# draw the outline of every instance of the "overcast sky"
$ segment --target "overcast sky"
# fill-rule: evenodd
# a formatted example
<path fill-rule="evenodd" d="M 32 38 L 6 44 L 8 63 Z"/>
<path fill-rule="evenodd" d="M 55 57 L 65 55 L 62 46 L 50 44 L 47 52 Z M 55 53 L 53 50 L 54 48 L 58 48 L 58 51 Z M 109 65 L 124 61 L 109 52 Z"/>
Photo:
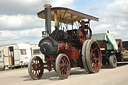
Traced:
<path fill-rule="evenodd" d="M 57 6 L 70 8 L 87 14 L 95 16 L 99 18 L 99 22 L 91 21 L 91 27 L 93 31 L 93 33 L 104 33 L 108 30 L 115 35 L 115 38 L 120 38 L 124 41 L 128 41 L 128 0 L 0 0 L 0 46 L 3 45 L 14 43 L 27 42 L 38 44 L 38 43 L 42 37 L 41 36 L 42 30 L 44 30 L 44 20 L 41 19 L 37 17 L 37 13 L 42 10 L 44 9 L 43 6 L 45 4 L 50 4 L 54 7 Z"/>

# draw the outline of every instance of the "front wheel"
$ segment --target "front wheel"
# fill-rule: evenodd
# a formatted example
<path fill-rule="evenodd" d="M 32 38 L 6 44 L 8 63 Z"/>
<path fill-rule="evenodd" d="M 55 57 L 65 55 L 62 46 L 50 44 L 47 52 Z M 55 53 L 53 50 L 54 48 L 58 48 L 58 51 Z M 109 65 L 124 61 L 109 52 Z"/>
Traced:
<path fill-rule="evenodd" d="M 43 67 L 43 63 L 42 59 L 38 56 L 34 56 L 36 57 L 32 57 L 28 65 L 28 72 L 31 78 L 35 80 L 40 79 L 42 77 L 44 69 Z"/>
<path fill-rule="evenodd" d="M 60 79 L 64 79 L 68 77 L 70 73 L 70 67 L 71 69 L 70 64 L 70 62 L 68 57 L 66 56 L 68 55 L 63 54 L 59 54 L 56 59 L 55 65 L 57 74 L 59 75 Z"/>

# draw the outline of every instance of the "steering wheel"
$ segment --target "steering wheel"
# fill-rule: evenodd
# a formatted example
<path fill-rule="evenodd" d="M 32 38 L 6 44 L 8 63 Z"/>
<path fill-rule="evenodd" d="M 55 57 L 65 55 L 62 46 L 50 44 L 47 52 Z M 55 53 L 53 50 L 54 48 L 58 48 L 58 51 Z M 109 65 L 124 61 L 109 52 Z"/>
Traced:
<path fill-rule="evenodd" d="M 77 41 L 79 45 L 83 45 L 84 41 L 88 39 L 91 39 L 92 33 L 92 31 L 89 27 L 88 30 L 89 34 L 88 34 L 84 31 L 85 30 L 81 28 L 77 30 Z"/>
<path fill-rule="evenodd" d="M 91 39 L 92 35 L 92 31 L 90 27 L 88 27 L 88 35 L 87 39 Z"/>

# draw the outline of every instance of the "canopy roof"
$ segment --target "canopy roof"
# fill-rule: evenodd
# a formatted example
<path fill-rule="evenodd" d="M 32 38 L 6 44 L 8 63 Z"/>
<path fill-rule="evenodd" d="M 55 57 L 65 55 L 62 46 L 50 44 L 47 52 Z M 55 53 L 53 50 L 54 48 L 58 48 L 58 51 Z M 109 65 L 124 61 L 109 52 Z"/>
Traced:
<path fill-rule="evenodd" d="M 86 19 L 90 20 L 99 21 L 99 18 L 85 14 L 71 9 L 62 7 L 55 7 L 51 8 L 51 20 L 54 21 L 55 21 L 54 16 L 54 11 L 58 12 L 57 13 L 57 16 L 58 22 L 62 22 L 66 24 L 72 24 L 73 22 L 80 21 L 82 19 Z M 45 19 L 45 10 L 43 10 L 38 13 L 37 14 L 39 18 L 41 18 Z"/>

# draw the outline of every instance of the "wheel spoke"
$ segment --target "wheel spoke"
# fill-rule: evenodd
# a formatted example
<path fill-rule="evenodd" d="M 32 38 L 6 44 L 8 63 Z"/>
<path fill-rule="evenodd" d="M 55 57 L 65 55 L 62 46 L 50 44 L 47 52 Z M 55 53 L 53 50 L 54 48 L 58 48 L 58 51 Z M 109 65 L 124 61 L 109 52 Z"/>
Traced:
<path fill-rule="evenodd" d="M 32 70 L 36 70 L 36 66 L 37 66 L 33 61 L 32 63 Z"/>
<path fill-rule="evenodd" d="M 69 64 L 69 63 L 67 59 L 65 61 L 66 66 L 67 65 Z"/>
<path fill-rule="evenodd" d="M 93 52 L 91 47 L 90 49 L 90 61 L 92 64 L 93 61 L 93 57 L 92 56 Z"/>
<path fill-rule="evenodd" d="M 97 69 L 97 64 L 95 63 L 93 63 L 93 69 Z"/>
<path fill-rule="evenodd" d="M 36 68 L 32 68 L 32 70 L 36 70 Z"/>
<path fill-rule="evenodd" d="M 29 63 L 28 68 L 29 72 L 29 76 L 30 75 L 32 79 L 40 79 L 42 77 L 44 69 L 42 59 L 40 57 L 36 56 L 34 57 L 33 57 Z"/>
<path fill-rule="evenodd" d="M 64 64 L 65 62 L 65 57 L 63 56 L 61 60 L 63 61 Z"/>
<path fill-rule="evenodd" d="M 94 61 L 99 61 L 99 58 L 96 58 L 95 56 Z"/>
<path fill-rule="evenodd" d="M 36 66 L 36 63 L 32 62 L 32 65 L 35 66 Z"/>
<path fill-rule="evenodd" d="M 96 48 L 93 48 L 92 52 L 93 52 L 98 48 L 94 47 Z"/>
<path fill-rule="evenodd" d="M 91 52 L 93 53 L 93 60 L 92 58 L 93 68 L 95 70 L 99 70 L 100 64 L 99 63 L 101 60 L 102 59 L 98 56 L 100 56 L 98 51 L 98 53 L 97 53 L 96 49 L 97 51 L 97 46 L 94 46 L 92 50 L 91 48 Z M 97 54 L 99 55 L 96 55 Z"/>
<path fill-rule="evenodd" d="M 65 65 L 62 63 L 61 62 L 59 66 L 62 67 Z"/>
<path fill-rule="evenodd" d="M 64 74 L 62 75 L 66 76 L 68 73 L 67 74 L 67 69 L 64 69 Z"/>
<path fill-rule="evenodd" d="M 64 64 L 64 60 L 61 60 L 62 64 Z"/>
<path fill-rule="evenodd" d="M 70 64 L 69 60 L 67 56 L 63 54 L 62 54 L 58 55 L 58 56 L 56 60 L 56 67 L 57 65 L 56 70 L 60 78 L 67 78 L 70 72 L 70 71 L 69 67 L 70 69 Z M 58 64 L 59 64 L 59 65 L 58 66 Z"/>
<path fill-rule="evenodd" d="M 37 71 L 36 69 L 35 73 L 35 77 L 38 78 Z"/>
<path fill-rule="evenodd" d="M 101 55 L 101 51 L 97 41 L 93 40 L 86 40 L 84 44 L 83 45 L 82 51 L 83 49 L 82 54 L 83 55 L 85 55 L 85 58 L 82 59 L 84 59 L 83 62 L 85 62 L 84 66 L 85 70 L 86 70 L 91 73 L 94 73 L 99 71 L 101 66 L 102 56 Z M 88 50 L 89 49 L 91 50 Z M 86 68 L 87 67 L 89 68 Z"/>
<path fill-rule="evenodd" d="M 60 67 L 61 73 L 64 69 L 64 67 Z"/>

